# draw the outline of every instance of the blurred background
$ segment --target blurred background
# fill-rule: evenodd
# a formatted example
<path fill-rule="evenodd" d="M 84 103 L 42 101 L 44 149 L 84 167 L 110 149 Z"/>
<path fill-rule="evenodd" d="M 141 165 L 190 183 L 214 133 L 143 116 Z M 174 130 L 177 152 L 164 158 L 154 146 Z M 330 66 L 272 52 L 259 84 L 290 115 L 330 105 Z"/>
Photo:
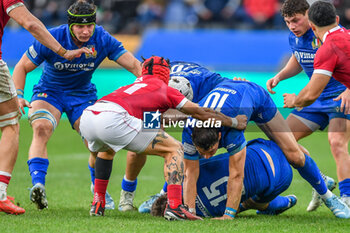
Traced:
<path fill-rule="evenodd" d="M 135 54 L 137 58 L 153 55 L 164 56 L 174 60 L 194 61 L 213 69 L 219 70 L 273 72 L 278 71 L 289 57 L 291 52 L 288 43 L 288 36 L 289 32 L 280 14 L 280 7 L 284 0 L 102 0 L 94 0 L 98 7 L 97 18 L 97 24 L 101 25 L 123 43 L 124 47 Z M 67 23 L 66 10 L 75 1 L 67 0 L 24 0 L 31 12 L 44 22 L 48 28 Z M 4 59 L 11 66 L 15 65 L 25 50 L 29 47 L 33 40 L 30 34 L 11 21 L 6 29 L 3 41 Z M 350 24 L 350 0 L 330 0 L 336 6 L 341 19 L 341 24 L 348 28 Z M 101 67 L 115 67 L 115 63 L 104 62 Z M 310 4 L 315 0 L 309 0 Z"/>

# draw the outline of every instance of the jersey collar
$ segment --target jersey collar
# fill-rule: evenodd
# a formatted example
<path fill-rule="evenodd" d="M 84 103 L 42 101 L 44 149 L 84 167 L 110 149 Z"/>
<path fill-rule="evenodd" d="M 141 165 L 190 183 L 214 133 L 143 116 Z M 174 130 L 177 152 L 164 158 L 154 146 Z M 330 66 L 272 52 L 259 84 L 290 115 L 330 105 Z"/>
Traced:
<path fill-rule="evenodd" d="M 322 42 L 323 40 L 323 44 L 325 41 L 327 36 L 332 33 L 342 28 L 338 25 L 338 26 L 335 27 L 331 29 L 324 34 L 323 38 Z"/>

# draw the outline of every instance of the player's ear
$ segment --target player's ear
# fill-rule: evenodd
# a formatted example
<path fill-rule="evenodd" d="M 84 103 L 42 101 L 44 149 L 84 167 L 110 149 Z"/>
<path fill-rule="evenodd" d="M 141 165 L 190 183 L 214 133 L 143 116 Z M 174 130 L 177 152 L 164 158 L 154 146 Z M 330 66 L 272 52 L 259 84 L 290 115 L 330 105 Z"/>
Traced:
<path fill-rule="evenodd" d="M 337 14 L 336 19 L 336 23 L 339 24 L 340 18 Z"/>
<path fill-rule="evenodd" d="M 221 137 L 221 132 L 219 132 L 218 135 L 218 141 L 220 141 Z"/>

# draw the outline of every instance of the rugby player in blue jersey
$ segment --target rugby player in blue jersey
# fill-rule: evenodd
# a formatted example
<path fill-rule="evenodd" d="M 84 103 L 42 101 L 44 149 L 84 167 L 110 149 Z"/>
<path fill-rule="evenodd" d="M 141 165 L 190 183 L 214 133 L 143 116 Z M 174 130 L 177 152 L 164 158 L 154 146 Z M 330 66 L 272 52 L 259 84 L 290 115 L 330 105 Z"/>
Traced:
<path fill-rule="evenodd" d="M 295 195 L 282 196 L 278 196 L 288 188 L 292 180 L 293 175 L 292 170 L 282 151 L 274 142 L 262 139 L 256 139 L 248 142 L 245 164 L 243 187 L 239 212 L 249 209 L 256 209 L 260 211 L 256 212 L 262 214 L 278 215 L 295 205 L 297 201 Z M 209 159 L 200 159 L 200 172 L 197 183 L 196 214 L 202 217 L 214 217 L 221 216 L 225 213 L 227 194 L 227 183 L 229 175 L 228 165 L 230 156 L 228 152 L 213 157 Z M 145 203 L 148 207 L 147 212 L 155 216 L 163 216 L 166 202 L 166 196 L 158 193 L 156 197 Z M 166 184 L 161 191 L 163 194 L 167 192 Z"/>
<path fill-rule="evenodd" d="M 323 91 L 320 96 L 314 103 L 307 107 L 294 109 L 287 119 L 287 122 L 293 133 L 297 141 L 310 135 L 318 129 L 323 130 L 328 126 L 328 138 L 331 150 L 336 163 L 340 194 L 343 201 L 350 205 L 350 162 L 348 148 L 348 144 L 350 137 L 350 131 L 343 130 L 350 122 L 350 115 L 346 115 L 340 111 L 341 107 L 341 100 L 333 101 L 347 88 L 332 77 Z M 271 94 L 275 93 L 272 89 L 281 81 L 292 77 L 304 70 L 310 79 L 314 70 L 314 57 L 321 43 L 314 34 L 309 24 L 307 12 L 309 5 L 306 0 L 286 0 L 282 6 L 281 12 L 287 25 L 291 32 L 289 36 L 289 43 L 293 53 L 285 67 L 274 77 L 267 81 L 267 88 Z M 307 208 L 308 211 L 316 210 L 321 203 L 319 196 L 315 191 L 312 200 Z M 330 184 L 335 181 L 329 180 Z M 313 95 L 309 97 L 313 100 Z"/>
<path fill-rule="evenodd" d="M 45 178 L 49 164 L 47 148 L 47 143 L 60 120 L 62 113 L 66 113 L 73 128 L 79 133 L 80 116 L 85 108 L 95 103 L 97 98 L 95 85 L 91 83 L 92 74 L 106 57 L 118 63 L 136 76 L 141 75 L 141 64 L 131 53 L 124 49 L 122 44 L 101 27 L 95 24 L 97 7 L 91 2 L 79 0 L 68 8 L 68 24 L 59 26 L 49 31 L 66 49 L 75 49 L 83 46 L 89 48 L 93 53 L 83 55 L 79 58 L 69 61 L 57 55 L 35 40 L 16 66 L 13 75 L 16 88 L 22 92 L 22 97 L 18 99 L 20 107 L 24 113 L 23 107 L 29 107 L 29 121 L 33 129 L 33 137 L 29 152 L 28 164 L 33 186 L 30 191 L 30 198 L 32 202 L 36 203 L 38 208 L 42 209 L 48 207 L 45 189 Z M 33 95 L 30 104 L 23 99 L 23 91 L 27 74 L 44 62 L 44 66 L 40 81 L 33 89 Z M 94 163 L 96 154 L 92 154 L 89 160 L 92 182 L 94 182 Z M 110 208 L 115 208 L 112 201 Z"/>
<path fill-rule="evenodd" d="M 185 62 L 179 62 L 177 63 L 172 63 L 171 78 L 169 85 L 179 90 L 187 97 L 198 101 L 195 95 L 206 96 L 197 103 L 201 106 L 212 108 L 218 110 L 227 115 L 233 117 L 237 115 L 246 115 L 249 120 L 255 121 L 268 137 L 277 143 L 284 153 L 290 164 L 297 169 L 301 176 L 313 186 L 322 197 L 322 199 L 331 210 L 336 217 L 350 217 L 350 210 L 333 194 L 328 189 L 321 175 L 317 166 L 311 157 L 304 154 L 295 140 L 288 126 L 267 92 L 257 84 L 250 82 L 235 81 L 222 77 L 218 74 L 211 72 L 197 64 Z M 230 160 L 230 183 L 232 186 L 228 190 L 228 194 L 227 207 L 235 209 L 238 207 L 240 196 L 238 191 L 242 185 L 242 180 L 244 168 L 245 148 L 246 143 L 243 131 L 232 129 L 222 128 L 221 136 L 221 140 L 212 140 L 219 143 L 209 145 L 202 153 L 211 152 L 206 156 L 210 157 L 214 154 L 219 146 L 226 148 L 231 155 Z M 184 159 L 185 167 L 184 194 L 185 203 L 194 211 L 196 193 L 195 186 L 199 171 L 199 154 L 196 147 L 192 142 L 191 134 L 192 128 L 188 127 L 184 129 L 182 140 L 184 145 L 185 155 Z M 126 173 L 126 179 L 130 177 L 136 179 L 139 167 L 143 166 L 141 156 L 136 156 L 128 159 Z M 223 219 L 231 218 L 224 214 Z M 236 189 L 232 189 L 233 184 Z"/>

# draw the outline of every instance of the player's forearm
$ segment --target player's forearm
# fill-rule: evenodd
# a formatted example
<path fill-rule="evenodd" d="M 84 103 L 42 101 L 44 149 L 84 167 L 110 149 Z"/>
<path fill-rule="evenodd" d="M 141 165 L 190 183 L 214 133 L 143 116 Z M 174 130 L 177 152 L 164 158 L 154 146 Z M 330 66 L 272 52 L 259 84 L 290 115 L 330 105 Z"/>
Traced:
<path fill-rule="evenodd" d="M 209 108 L 202 108 L 198 114 L 191 116 L 193 117 L 200 120 L 205 121 L 209 119 L 213 119 L 215 121 L 221 121 L 222 126 L 231 127 L 233 127 L 233 123 L 232 118 L 227 116 L 222 113 L 216 111 Z"/>
<path fill-rule="evenodd" d="M 142 69 L 141 62 L 134 57 L 131 52 L 126 52 L 116 60 L 117 63 L 133 74 L 137 77 L 141 76 L 142 72 Z"/>
<path fill-rule="evenodd" d="M 184 204 L 185 204 L 190 208 L 195 208 L 195 201 L 197 193 L 196 185 L 196 181 L 192 181 L 187 179 L 185 179 L 183 184 L 183 188 Z"/>
<path fill-rule="evenodd" d="M 311 93 L 304 92 L 300 92 L 299 95 L 297 95 L 294 102 L 294 106 L 297 107 L 305 107 L 310 105 L 315 102 L 315 100 L 318 98 L 309 94 Z"/>
<path fill-rule="evenodd" d="M 314 78 L 314 74 L 310 82 L 304 87 L 296 97 L 294 103 L 295 107 L 303 107 L 308 106 L 315 102 L 315 101 L 321 94 L 324 88 L 327 84 L 329 79 L 320 79 Z"/>
<path fill-rule="evenodd" d="M 23 65 L 22 66 L 20 62 L 15 66 L 13 73 L 13 78 L 16 89 L 19 89 L 24 90 L 26 78 L 27 73 Z"/>
<path fill-rule="evenodd" d="M 243 184 L 243 176 L 237 176 L 233 177 L 229 177 L 229 179 L 227 185 L 227 200 L 226 207 L 233 208 L 233 209 L 238 210 L 242 192 Z"/>
<path fill-rule="evenodd" d="M 199 174 L 199 161 L 197 160 L 190 160 L 184 159 L 184 173 L 185 175 L 183 183 L 183 192 L 184 204 L 188 205 L 189 208 L 194 208 L 195 210 L 195 201 L 197 193 L 197 191 L 196 186 Z"/>
<path fill-rule="evenodd" d="M 293 55 L 289 60 L 285 67 L 274 77 L 276 77 L 281 81 L 293 77 L 298 74 L 302 71 L 302 68 Z"/>

